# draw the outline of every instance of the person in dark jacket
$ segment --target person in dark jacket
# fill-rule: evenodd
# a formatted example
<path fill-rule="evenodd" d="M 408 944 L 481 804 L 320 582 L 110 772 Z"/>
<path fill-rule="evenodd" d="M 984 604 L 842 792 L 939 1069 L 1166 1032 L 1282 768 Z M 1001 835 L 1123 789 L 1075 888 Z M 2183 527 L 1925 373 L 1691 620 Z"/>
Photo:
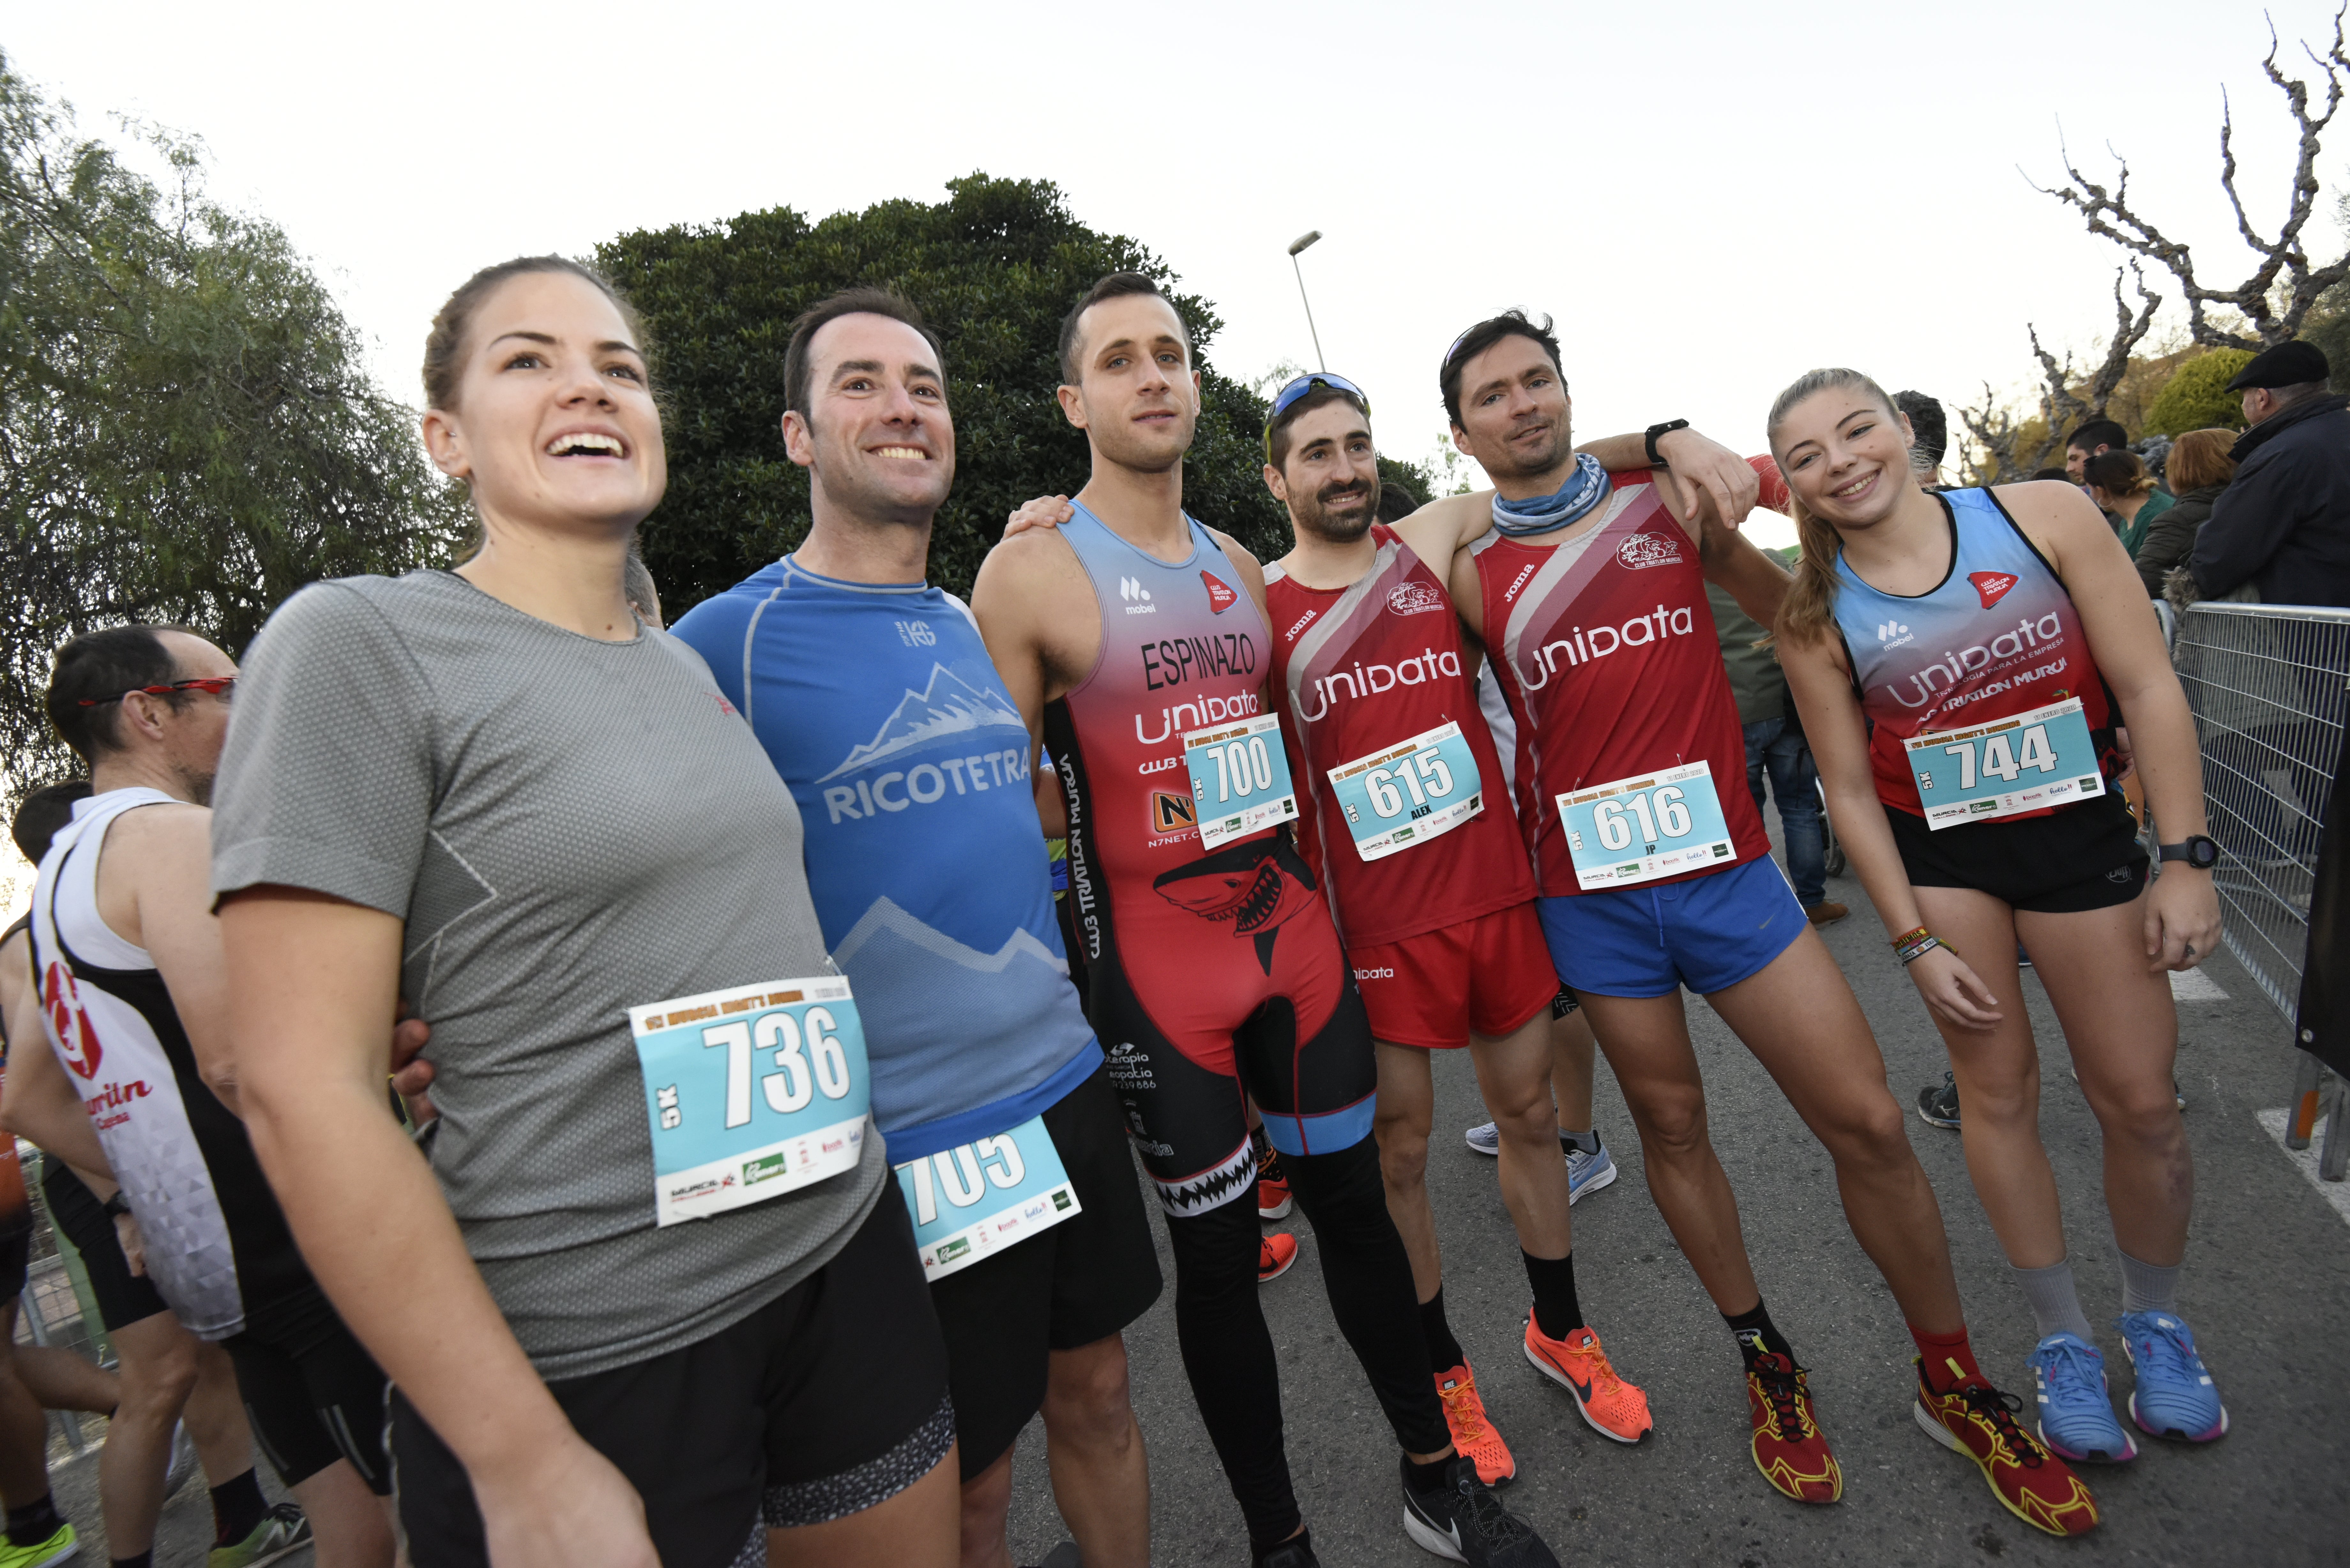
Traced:
<path fill-rule="evenodd" d="M 2233 476 L 2237 466 L 2229 452 L 2239 433 L 2220 427 L 2187 431 L 2177 438 L 2170 450 L 2166 471 L 2177 497 L 2176 504 L 2147 525 L 2134 559 L 2150 598 L 2163 597 L 2165 577 L 2170 570 L 2185 562 L 2201 527 L 2211 514 L 2213 503 Z"/>
<path fill-rule="evenodd" d="M 2239 469 L 2191 546 L 2189 566 L 2204 598 L 2221 598 L 2250 583 L 2263 602 L 2350 607 L 2350 399 L 2328 391 L 2330 367 L 2322 350 L 2295 339 L 2262 350 L 2228 386 L 2241 394 L 2249 428 L 2230 452 Z"/>

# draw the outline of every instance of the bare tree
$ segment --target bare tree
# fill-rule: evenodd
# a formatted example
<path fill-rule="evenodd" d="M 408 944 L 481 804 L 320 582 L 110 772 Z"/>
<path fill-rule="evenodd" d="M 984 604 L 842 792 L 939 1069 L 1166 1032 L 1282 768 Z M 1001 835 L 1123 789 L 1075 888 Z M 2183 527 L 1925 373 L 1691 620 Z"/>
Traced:
<path fill-rule="evenodd" d="M 2326 99 L 2323 112 L 2312 114 L 2310 85 L 2284 75 L 2276 65 L 2280 46 L 2271 24 L 2272 47 L 2262 63 L 2265 74 L 2284 96 L 2298 128 L 2298 154 L 2287 216 L 2273 239 L 2264 238 L 2251 223 L 2237 189 L 2231 110 L 2224 92 L 2220 134 L 2221 182 L 2243 241 L 2261 259 L 2250 275 L 2233 288 L 2210 288 L 2199 279 L 2188 245 L 2175 242 L 2128 206 L 2128 164 L 2116 152 L 2120 176 L 2111 191 L 2085 177 L 2064 152 L 2070 186 L 2055 190 L 2038 189 L 2081 212 L 2091 232 L 2162 265 L 2178 283 L 2188 308 L 2191 338 L 2200 346 L 2256 349 L 2292 338 L 2322 293 L 2350 275 L 2350 252 L 2324 265 L 2314 265 L 2301 241 L 2322 189 L 2315 171 L 2322 135 L 2343 101 L 2350 56 L 2345 54 L 2344 22 L 2350 0 L 2337 11 L 2332 45 L 2322 57 L 2304 43 L 2302 48 L 2325 76 Z M 2240 313 L 2251 333 L 2239 332 L 2210 314 L 2213 306 Z"/>
<path fill-rule="evenodd" d="M 2070 351 L 2060 360 L 2038 339 L 2035 324 L 2026 327 L 2044 379 L 2035 421 L 2017 420 L 1999 400 L 1987 382 L 1979 407 L 1960 410 L 1960 420 L 1983 456 L 1968 460 L 1972 478 L 1988 484 L 2022 480 L 2045 463 L 2067 432 L 2085 421 L 2106 417 L 2109 402 L 2128 370 L 2133 352 L 2147 334 L 2161 299 L 2147 287 L 2137 261 L 2117 272 L 2113 292 L 2116 309 L 2116 327 L 2103 358 L 2084 384 L 2079 380 Z M 2122 292 L 2126 271 L 2139 297 L 2135 309 Z"/>

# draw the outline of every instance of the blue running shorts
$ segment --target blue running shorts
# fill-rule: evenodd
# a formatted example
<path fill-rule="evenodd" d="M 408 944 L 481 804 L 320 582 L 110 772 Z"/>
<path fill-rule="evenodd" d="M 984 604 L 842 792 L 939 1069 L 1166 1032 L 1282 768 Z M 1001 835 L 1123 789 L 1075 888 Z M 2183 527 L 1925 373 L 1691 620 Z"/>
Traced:
<path fill-rule="evenodd" d="M 1756 974 L 1793 944 L 1810 924 L 1785 877 L 1771 857 L 1765 857 L 1685 881 L 1537 899 L 1538 912 L 1557 973 L 1575 992 L 1630 998 L 1669 995 L 1684 984 L 1702 995 L 1720 992 Z"/>

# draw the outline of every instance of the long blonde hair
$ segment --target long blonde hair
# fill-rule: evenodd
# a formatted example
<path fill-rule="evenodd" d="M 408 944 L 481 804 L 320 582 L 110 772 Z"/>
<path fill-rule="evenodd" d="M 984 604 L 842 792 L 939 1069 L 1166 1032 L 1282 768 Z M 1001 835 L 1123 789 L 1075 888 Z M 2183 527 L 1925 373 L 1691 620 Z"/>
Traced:
<path fill-rule="evenodd" d="M 1790 514 L 1795 525 L 1801 555 L 1773 630 L 1774 636 L 1799 649 L 1814 646 L 1828 635 L 1834 624 L 1834 607 L 1838 586 L 1835 566 L 1844 541 L 1831 522 L 1812 513 L 1790 487 Z M 1775 431 L 1795 407 L 1822 391 L 1842 389 L 1859 391 L 1881 406 L 1898 429 L 1901 418 L 1890 396 L 1871 377 L 1846 368 L 1823 368 L 1807 372 L 1782 391 L 1772 406 L 1765 427 L 1777 458 Z"/>

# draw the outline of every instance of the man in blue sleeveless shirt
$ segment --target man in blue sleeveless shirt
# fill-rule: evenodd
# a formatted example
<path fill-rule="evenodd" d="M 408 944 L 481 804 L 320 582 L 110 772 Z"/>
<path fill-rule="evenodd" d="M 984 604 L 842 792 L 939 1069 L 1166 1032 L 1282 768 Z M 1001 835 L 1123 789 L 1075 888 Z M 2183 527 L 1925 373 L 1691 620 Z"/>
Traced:
<path fill-rule="evenodd" d="M 1056 1502 L 1088 1566 L 1147 1563 L 1149 1490 L 1143 1446 L 1129 1405 L 1122 1331 L 1156 1300 L 1161 1282 L 1115 1095 L 1069 974 L 1052 898 L 1027 731 L 962 603 L 923 581 L 932 520 L 954 477 L 955 448 L 939 342 L 909 302 L 862 288 L 834 296 L 800 317 L 786 353 L 785 449 L 810 474 L 813 526 L 800 549 L 685 615 L 672 630 L 704 657 L 792 789 L 805 822 L 808 878 L 827 940 L 859 1002 L 872 1065 L 872 1109 L 905 1189 L 946 1341 L 962 1458 L 965 1568 L 1005 1564 L 1012 1445 L 1031 1416 L 1043 1409 Z"/>

